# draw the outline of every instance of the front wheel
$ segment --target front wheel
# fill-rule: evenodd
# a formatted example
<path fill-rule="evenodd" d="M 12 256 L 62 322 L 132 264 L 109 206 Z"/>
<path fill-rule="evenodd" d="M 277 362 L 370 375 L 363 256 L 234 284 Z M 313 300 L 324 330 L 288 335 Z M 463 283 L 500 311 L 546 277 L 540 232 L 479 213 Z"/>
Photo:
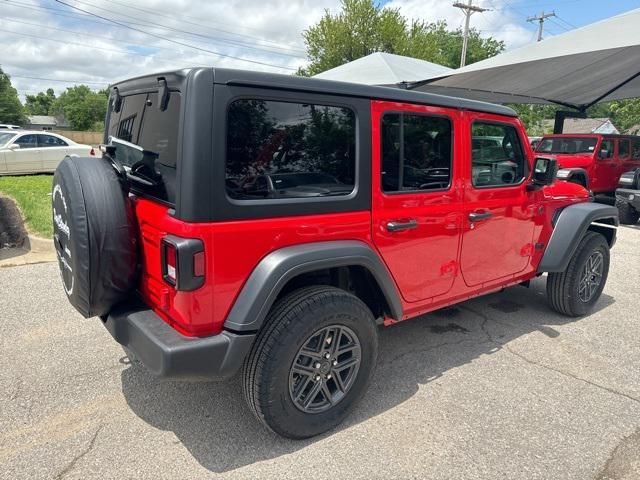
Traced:
<path fill-rule="evenodd" d="M 592 309 L 602 293 L 608 275 L 610 259 L 609 246 L 605 238 L 600 234 L 589 230 L 582 239 L 567 268 L 564 272 L 554 273 L 549 273 L 547 281 L 547 298 L 552 309 L 564 315 L 574 317 L 584 315 Z"/>
<path fill-rule="evenodd" d="M 629 203 L 616 199 L 615 205 L 618 210 L 620 223 L 624 225 L 635 225 L 640 219 L 640 212 L 633 208 Z"/>
<path fill-rule="evenodd" d="M 274 305 L 256 342 L 244 365 L 243 372 L 244 393 L 250 408 L 261 422 L 276 433 L 289 438 L 302 439 L 322 433 L 341 423 L 366 390 L 375 367 L 378 348 L 377 330 L 372 313 L 361 300 L 347 292 L 330 286 L 314 286 L 296 290 L 285 296 Z"/>

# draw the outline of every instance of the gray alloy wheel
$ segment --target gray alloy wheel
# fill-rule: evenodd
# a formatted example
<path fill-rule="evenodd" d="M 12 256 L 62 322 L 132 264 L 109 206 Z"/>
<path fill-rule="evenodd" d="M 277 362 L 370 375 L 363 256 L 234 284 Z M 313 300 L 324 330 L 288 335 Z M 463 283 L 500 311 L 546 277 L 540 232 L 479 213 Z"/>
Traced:
<path fill-rule="evenodd" d="M 294 404 L 297 408 L 306 413 L 319 413 L 329 409 L 341 401 L 349 391 L 357 376 L 361 361 L 361 349 L 359 339 L 351 329 L 342 325 L 330 325 L 319 330 L 311 335 L 304 343 L 298 352 L 290 369 L 289 378 L 289 393 Z"/>

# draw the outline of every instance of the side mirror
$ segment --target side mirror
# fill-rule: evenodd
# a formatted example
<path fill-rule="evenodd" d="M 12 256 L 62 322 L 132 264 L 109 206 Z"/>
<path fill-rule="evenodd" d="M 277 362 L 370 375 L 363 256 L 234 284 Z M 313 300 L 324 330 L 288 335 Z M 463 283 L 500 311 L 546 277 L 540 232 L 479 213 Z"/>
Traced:
<path fill-rule="evenodd" d="M 533 175 L 531 181 L 526 187 L 530 190 L 535 190 L 539 188 L 553 184 L 557 176 L 558 168 L 557 159 L 539 157 L 535 159 Z"/>
<path fill-rule="evenodd" d="M 20 144 L 15 144 L 15 143 L 8 146 L 9 150 L 13 150 L 13 151 L 21 149 Z"/>

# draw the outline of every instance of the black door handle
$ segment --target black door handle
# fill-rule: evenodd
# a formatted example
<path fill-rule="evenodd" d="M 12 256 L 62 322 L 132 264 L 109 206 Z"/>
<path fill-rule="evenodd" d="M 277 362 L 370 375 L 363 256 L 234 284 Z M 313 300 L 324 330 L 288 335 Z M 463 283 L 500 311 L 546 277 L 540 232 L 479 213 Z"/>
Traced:
<path fill-rule="evenodd" d="M 486 212 L 474 212 L 470 213 L 468 217 L 471 222 L 481 221 L 486 220 L 492 217 L 492 213 L 488 211 Z"/>
<path fill-rule="evenodd" d="M 387 230 L 390 232 L 395 232 L 399 231 L 415 229 L 418 227 L 418 223 L 416 219 L 412 219 L 406 222 L 394 221 L 389 221 L 386 226 Z"/>

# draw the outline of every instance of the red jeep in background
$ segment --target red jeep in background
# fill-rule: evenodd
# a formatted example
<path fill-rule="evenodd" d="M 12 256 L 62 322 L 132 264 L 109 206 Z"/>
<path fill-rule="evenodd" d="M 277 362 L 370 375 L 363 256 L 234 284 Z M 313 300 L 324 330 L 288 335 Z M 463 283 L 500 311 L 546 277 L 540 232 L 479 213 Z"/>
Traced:
<path fill-rule="evenodd" d="M 485 103 L 402 90 L 227 69 L 195 68 L 126 80 L 111 87 L 103 158 L 65 158 L 55 174 L 53 192 L 54 237 L 65 292 L 73 306 L 86 317 L 99 316 L 110 334 L 153 373 L 166 378 L 201 380 L 228 378 L 241 370 L 245 396 L 254 416 L 275 432 L 294 439 L 316 435 L 339 424 L 365 392 L 377 361 L 377 325 L 389 325 L 548 273 L 547 288 L 550 307 L 572 317 L 587 313 L 598 300 L 606 281 L 618 220 L 616 208 L 590 202 L 586 189 L 568 182 L 556 182 L 556 160 L 534 157 L 522 124 L 512 109 Z"/>
<path fill-rule="evenodd" d="M 604 194 L 612 200 L 621 175 L 640 166 L 640 137 L 623 135 L 581 134 L 557 134 L 545 135 L 538 144 L 535 151 L 540 154 L 549 155 L 557 159 L 559 169 L 557 178 L 570 182 L 580 184 L 595 194 Z"/>

